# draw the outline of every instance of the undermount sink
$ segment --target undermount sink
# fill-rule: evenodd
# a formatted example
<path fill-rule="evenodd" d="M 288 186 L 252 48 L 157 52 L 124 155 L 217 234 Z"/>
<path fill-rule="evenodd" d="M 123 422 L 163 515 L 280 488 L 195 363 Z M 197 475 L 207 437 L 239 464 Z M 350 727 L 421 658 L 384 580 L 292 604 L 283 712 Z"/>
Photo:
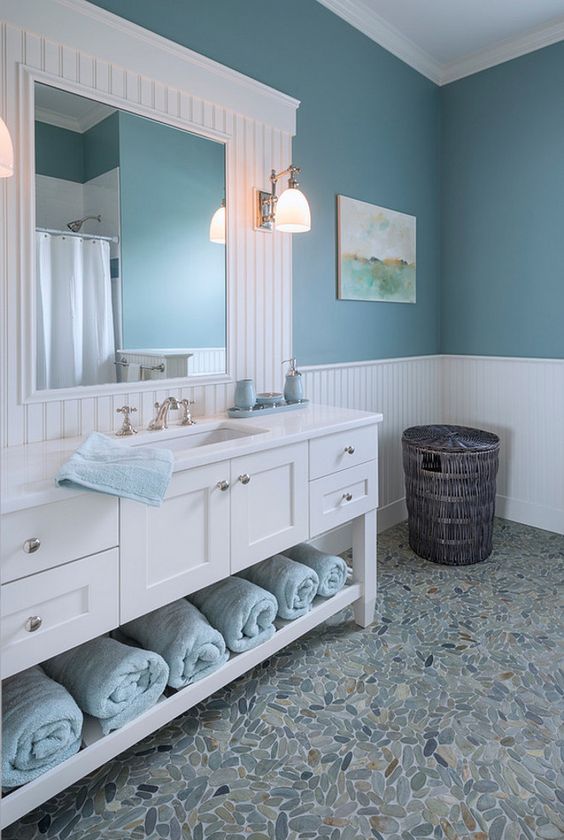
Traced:
<path fill-rule="evenodd" d="M 152 433 L 151 437 L 135 443 L 133 445 L 165 448 L 174 451 L 181 451 L 214 444 L 222 443 L 265 433 L 268 430 L 250 427 L 244 429 L 237 425 L 231 425 L 228 421 L 215 424 L 195 425 L 178 430 L 178 434 L 174 434 L 175 430 L 170 428 L 163 433 L 157 432 Z"/>

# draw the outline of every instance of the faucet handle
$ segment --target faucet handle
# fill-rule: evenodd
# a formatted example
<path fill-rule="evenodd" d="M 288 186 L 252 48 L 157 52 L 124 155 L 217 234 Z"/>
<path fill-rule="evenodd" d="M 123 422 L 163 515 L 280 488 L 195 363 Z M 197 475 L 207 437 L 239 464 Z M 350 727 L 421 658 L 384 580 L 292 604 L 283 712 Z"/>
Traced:
<path fill-rule="evenodd" d="M 116 413 L 120 413 L 123 414 L 123 423 L 120 429 L 116 433 L 117 436 L 128 436 L 137 434 L 137 429 L 132 425 L 130 417 L 131 413 L 137 412 L 137 408 L 129 405 L 125 405 L 116 409 Z"/>
<path fill-rule="evenodd" d="M 190 406 L 195 404 L 195 401 L 184 398 L 178 401 L 179 405 L 183 407 L 183 413 L 181 418 L 178 425 L 192 425 L 196 423 L 196 422 L 192 417 Z"/>

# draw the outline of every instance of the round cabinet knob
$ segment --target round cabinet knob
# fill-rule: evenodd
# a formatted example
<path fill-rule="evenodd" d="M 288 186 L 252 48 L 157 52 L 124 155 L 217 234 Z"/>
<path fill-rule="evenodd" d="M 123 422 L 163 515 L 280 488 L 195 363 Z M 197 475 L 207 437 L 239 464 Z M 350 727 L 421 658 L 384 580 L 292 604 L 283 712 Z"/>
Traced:
<path fill-rule="evenodd" d="M 347 492 L 348 493 L 344 493 L 342 497 L 343 500 L 348 502 L 352 501 L 353 497 L 351 493 Z"/>
<path fill-rule="evenodd" d="M 223 481 L 218 482 L 216 486 L 220 490 L 224 492 L 228 490 L 230 486 L 229 482 L 225 480 L 221 480 Z"/>
<path fill-rule="evenodd" d="M 42 618 L 38 616 L 30 616 L 25 623 L 25 629 L 29 632 L 33 632 L 37 630 L 41 627 L 42 623 Z"/>
<path fill-rule="evenodd" d="M 34 553 L 41 547 L 41 543 L 38 537 L 34 537 L 25 541 L 23 545 L 23 550 L 29 554 Z"/>
<path fill-rule="evenodd" d="M 345 447 L 344 451 L 346 454 L 353 455 L 355 451 L 355 450 L 354 446 L 349 446 Z"/>
<path fill-rule="evenodd" d="M 239 476 L 239 480 L 243 485 L 247 485 L 249 483 L 251 479 L 250 475 L 245 473 Z"/>

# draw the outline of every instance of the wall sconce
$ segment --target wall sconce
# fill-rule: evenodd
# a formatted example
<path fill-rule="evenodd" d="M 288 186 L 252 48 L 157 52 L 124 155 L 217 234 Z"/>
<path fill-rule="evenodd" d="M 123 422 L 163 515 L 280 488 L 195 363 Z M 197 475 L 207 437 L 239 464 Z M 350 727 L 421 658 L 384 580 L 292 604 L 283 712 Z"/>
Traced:
<path fill-rule="evenodd" d="M 275 226 L 278 231 L 293 233 L 308 232 L 311 228 L 311 218 L 310 209 L 306 197 L 298 188 L 298 182 L 295 177 L 302 169 L 291 164 L 288 168 L 278 173 L 272 170 L 270 178 L 272 186 L 271 192 L 256 190 L 256 216 L 255 229 L 272 231 Z M 276 185 L 278 180 L 289 173 L 288 188 L 283 191 L 278 198 L 276 194 Z"/>
<path fill-rule="evenodd" d="M 223 199 L 219 208 L 215 212 L 212 217 L 209 230 L 209 238 L 211 242 L 225 245 L 226 241 L 226 208 L 225 199 Z"/>
<path fill-rule="evenodd" d="M 5 178 L 13 175 L 13 147 L 9 131 L 4 121 L 0 117 L 0 177 Z"/>

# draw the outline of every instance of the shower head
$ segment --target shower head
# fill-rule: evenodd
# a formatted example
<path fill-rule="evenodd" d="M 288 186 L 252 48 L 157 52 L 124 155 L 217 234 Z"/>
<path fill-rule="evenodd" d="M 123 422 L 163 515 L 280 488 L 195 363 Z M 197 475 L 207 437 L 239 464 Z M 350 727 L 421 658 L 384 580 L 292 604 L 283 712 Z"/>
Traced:
<path fill-rule="evenodd" d="M 67 228 L 73 232 L 78 233 L 81 229 L 85 221 L 92 219 L 101 222 L 103 217 L 100 215 L 92 215 L 76 220 L 67 223 Z"/>

